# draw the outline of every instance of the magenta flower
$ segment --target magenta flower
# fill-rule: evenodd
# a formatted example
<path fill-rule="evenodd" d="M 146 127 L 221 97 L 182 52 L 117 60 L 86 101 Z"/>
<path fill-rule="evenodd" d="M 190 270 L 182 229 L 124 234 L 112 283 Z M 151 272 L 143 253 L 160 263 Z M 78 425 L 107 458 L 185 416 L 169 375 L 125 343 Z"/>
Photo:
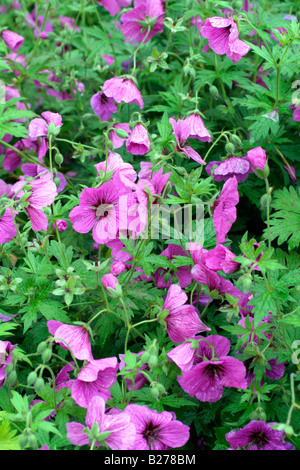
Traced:
<path fill-rule="evenodd" d="M 108 182 L 97 188 L 85 188 L 80 195 L 80 205 L 72 209 L 69 215 L 69 219 L 72 224 L 75 231 L 81 233 L 87 233 L 93 228 L 93 239 L 100 244 L 105 243 L 109 240 L 116 238 L 118 227 L 118 213 L 119 191 L 112 182 Z"/>
<path fill-rule="evenodd" d="M 17 232 L 12 215 L 10 207 L 6 206 L 4 214 L 0 217 L 0 244 L 4 244 L 7 243 L 17 236 Z M 14 214 L 14 218 L 18 213 L 18 212 L 14 210 L 13 212 Z"/>
<path fill-rule="evenodd" d="M 147 130 L 142 123 L 137 123 L 132 130 L 131 133 L 126 142 L 126 150 L 130 153 L 134 155 L 143 155 L 149 152 L 150 148 L 150 142 Z"/>
<path fill-rule="evenodd" d="M 135 103 L 139 105 L 142 110 L 144 105 L 141 93 L 140 92 L 134 82 L 131 78 L 121 77 L 113 77 L 105 82 L 103 86 L 103 92 L 107 97 L 112 98 L 118 103 L 124 102 L 127 103 Z"/>
<path fill-rule="evenodd" d="M 67 222 L 63 219 L 57 219 L 56 222 L 57 228 L 59 232 L 63 232 L 63 231 L 67 230 L 68 226 Z M 52 224 L 52 227 L 55 228 L 55 224 Z"/>
<path fill-rule="evenodd" d="M 40 177 L 38 178 L 42 178 L 45 180 L 52 180 L 51 173 L 48 169 L 38 164 L 38 165 L 30 163 L 26 163 L 22 165 L 21 170 L 23 171 L 24 175 L 29 176 L 35 179 L 38 175 Z M 65 189 L 67 185 L 67 183 L 66 179 L 62 173 L 59 173 L 53 172 L 53 181 L 57 178 L 60 180 L 60 184 L 57 188 L 57 192 L 59 193 Z M 20 178 L 22 179 L 25 177 L 21 176 Z"/>
<path fill-rule="evenodd" d="M 252 170 L 257 171 L 255 170 L 260 169 L 263 173 L 266 165 L 266 159 L 267 159 L 265 150 L 261 147 L 257 147 L 252 149 L 247 152 L 247 159 L 250 164 Z"/>
<path fill-rule="evenodd" d="M 89 361 L 93 359 L 88 329 L 83 325 L 74 325 L 65 324 L 55 320 L 51 320 L 47 322 L 48 329 L 50 334 L 57 338 L 55 341 L 59 346 L 66 350 L 71 349 L 74 357 L 80 360 L 85 360 Z"/>
<path fill-rule="evenodd" d="M 1 34 L 1 37 L 6 45 L 8 47 L 14 52 L 18 51 L 18 50 L 22 45 L 25 39 L 25 38 L 18 34 L 12 31 L 8 30 L 4 30 Z"/>
<path fill-rule="evenodd" d="M 283 440 L 284 439 L 284 435 L 282 431 L 276 430 L 269 426 L 275 423 L 266 423 L 262 420 L 258 421 L 253 421 L 253 420 L 243 428 L 233 432 L 233 430 L 226 434 L 226 439 L 229 444 L 231 450 L 245 449 L 246 450 L 291 450 L 291 445 Z"/>
<path fill-rule="evenodd" d="M 108 274 L 103 275 L 101 281 L 105 289 L 109 292 L 108 288 L 113 289 L 115 292 L 117 284 L 119 284 L 117 277 L 113 274 L 110 273 Z"/>
<path fill-rule="evenodd" d="M 191 114 L 186 118 L 184 120 L 190 127 L 190 133 L 188 137 L 189 138 L 195 138 L 203 142 L 211 142 L 211 137 L 203 122 L 203 121 L 200 116 L 201 115 L 195 112 Z"/>
<path fill-rule="evenodd" d="M 113 99 L 107 97 L 103 92 L 101 93 L 97 93 L 92 96 L 91 101 L 91 105 L 95 114 L 99 116 L 101 121 L 107 121 L 111 118 L 111 114 L 117 112 L 117 108 Z"/>
<path fill-rule="evenodd" d="M 17 345 L 13 345 L 8 341 L 4 341 L 0 340 L 0 390 L 5 380 L 5 368 L 11 363 L 12 357 L 11 352 L 15 349 Z"/>
<path fill-rule="evenodd" d="M 230 178 L 225 182 L 220 195 L 214 202 L 213 207 L 213 219 L 214 227 L 216 231 L 216 237 L 217 243 L 224 243 L 227 235 L 232 225 L 236 221 L 237 215 L 236 206 L 239 202 L 238 183 L 235 176 Z"/>
<path fill-rule="evenodd" d="M 191 158 L 197 162 L 197 163 L 205 165 L 205 162 L 195 150 L 191 147 L 187 145 L 187 141 L 192 131 L 190 123 L 185 120 L 180 119 L 176 122 L 172 117 L 169 120 L 173 128 L 173 133 L 175 136 L 177 147 L 177 152 L 182 152 L 189 158 Z"/>
<path fill-rule="evenodd" d="M 151 410 L 146 406 L 134 405 L 129 405 L 125 408 L 125 412 L 129 414 L 136 430 L 136 437 L 132 448 L 135 450 L 167 450 L 184 446 L 188 442 L 190 434 L 188 426 L 177 420 L 173 413 L 165 411 L 158 413 L 157 411 Z"/>
<path fill-rule="evenodd" d="M 27 150 L 28 151 L 32 149 L 37 152 L 38 146 L 33 142 L 32 142 L 28 139 L 22 139 L 12 146 L 16 148 L 16 150 L 9 148 L 6 151 L 3 162 L 3 168 L 11 173 L 16 169 L 20 167 L 22 162 L 22 159 L 20 155 L 17 151 L 17 150 L 24 151 L 22 150 Z"/>
<path fill-rule="evenodd" d="M 22 180 L 13 185 L 12 189 L 16 195 L 17 200 L 21 199 L 24 194 L 23 187 L 24 183 L 31 186 L 30 194 L 26 200 L 25 210 L 30 218 L 32 229 L 36 231 L 47 230 L 48 224 L 48 219 L 46 215 L 42 210 L 43 208 L 51 205 L 54 201 L 58 193 L 54 182 L 45 178 L 39 178 L 28 183 L 26 181 Z"/>
<path fill-rule="evenodd" d="M 62 118 L 60 114 L 47 111 L 41 114 L 42 118 L 34 118 L 30 123 L 28 129 L 28 138 L 36 143 L 39 138 L 40 142 L 38 153 L 38 157 L 41 163 L 45 155 L 48 147 L 47 138 L 49 132 L 48 127 L 52 122 L 54 127 L 58 132 L 62 124 Z"/>
<path fill-rule="evenodd" d="M 206 170 L 209 175 L 212 176 L 215 181 L 226 181 L 234 176 L 236 177 L 238 183 L 244 181 L 248 176 L 251 171 L 250 164 L 247 157 L 238 157 L 232 156 L 223 161 L 214 161 L 207 163 Z M 217 165 L 217 168 L 212 173 L 212 168 Z"/>
<path fill-rule="evenodd" d="M 122 6 L 123 7 L 129 7 L 132 2 L 132 0 L 100 0 L 96 3 L 98 3 L 98 5 L 102 6 L 112 15 L 110 16 L 114 16 L 120 12 Z"/>
<path fill-rule="evenodd" d="M 236 269 L 236 264 L 230 260 L 232 260 L 232 255 L 230 251 L 224 250 L 219 245 L 213 250 L 208 251 L 202 248 L 202 246 L 197 244 L 198 243 L 191 242 L 189 246 L 190 252 L 195 265 L 192 269 L 191 273 L 194 279 L 201 284 L 208 286 L 210 291 L 217 290 L 221 296 L 227 293 L 238 298 L 242 296 L 242 292 L 233 285 L 229 280 L 225 279 L 219 274 L 215 272 L 222 269 L 225 273 L 224 269 L 229 272 Z"/>
<path fill-rule="evenodd" d="M 183 267 L 174 268 L 174 270 L 169 270 L 162 268 L 158 268 L 154 276 L 156 287 L 160 289 L 170 287 L 172 283 L 174 276 L 176 276 L 179 282 L 180 287 L 184 288 L 188 286 L 192 281 L 192 276 L 190 270 L 187 266 L 181 266 Z M 161 254 L 161 256 L 165 256 L 169 260 L 176 259 L 175 256 L 188 256 L 184 249 L 178 245 L 168 244 L 168 246 Z"/>
<path fill-rule="evenodd" d="M 117 276 L 126 270 L 126 266 L 123 262 L 119 261 L 117 261 L 113 263 L 111 267 L 110 274 Z"/>
<path fill-rule="evenodd" d="M 106 173 L 112 171 L 112 175 L 111 179 L 120 185 L 121 176 L 133 182 L 135 181 L 137 176 L 135 171 L 130 163 L 124 162 L 121 156 L 117 153 L 112 153 L 112 152 L 108 154 L 107 159 L 101 162 L 94 165 L 99 177 L 102 172 Z"/>
<path fill-rule="evenodd" d="M 216 335 L 213 335 L 199 340 L 198 348 L 195 352 L 193 365 L 190 369 L 185 371 L 182 376 L 178 376 L 177 379 L 181 387 L 192 397 L 196 396 L 197 399 L 204 402 L 217 402 L 222 396 L 224 387 L 230 387 L 243 389 L 247 388 L 246 373 L 245 365 L 239 360 L 228 355 L 230 348 L 230 342 L 227 338 Z"/>
<path fill-rule="evenodd" d="M 112 450 L 128 450 L 132 449 L 136 434 L 134 425 L 131 421 L 130 415 L 125 412 L 121 412 L 113 414 L 105 413 L 105 400 L 100 396 L 94 396 L 88 404 L 85 420 L 87 428 L 80 423 L 72 422 L 66 424 L 67 432 L 67 438 L 73 445 L 78 446 L 91 445 L 94 436 L 96 442 L 95 446 L 105 445 Z M 102 440 L 100 437 L 97 443 L 97 435 L 101 436 L 101 433 L 110 433 Z M 88 434 L 83 431 L 87 429 L 91 431 L 92 438 L 90 439 Z M 96 427 L 97 432 L 93 433 Z"/>
<path fill-rule="evenodd" d="M 182 290 L 180 286 L 172 284 L 168 290 L 167 296 L 164 302 L 162 310 L 168 312 L 167 316 L 164 319 L 169 337 L 174 342 L 182 342 L 188 339 L 192 339 L 201 332 L 206 331 L 210 331 L 210 328 L 208 327 L 201 321 L 198 310 L 193 306 L 186 303 L 188 299 L 187 295 Z"/>
<path fill-rule="evenodd" d="M 128 40 L 133 39 L 139 43 L 143 42 L 146 43 L 155 35 L 162 32 L 163 30 L 164 9 L 161 0 L 135 0 L 134 4 L 134 8 L 121 16 L 122 25 L 121 30 L 124 35 Z M 151 22 L 151 28 L 149 33 L 147 34 L 149 24 L 150 27 L 150 20 Z M 153 23 L 154 18 L 157 20 Z"/>
<path fill-rule="evenodd" d="M 111 396 L 109 389 L 117 380 L 118 362 L 116 357 L 107 358 L 96 360 L 92 359 L 82 368 L 73 384 L 71 395 L 77 404 L 82 407 L 87 408 L 93 397 L 100 396 L 106 400 L 112 397 Z"/>
<path fill-rule="evenodd" d="M 209 47 L 216 53 L 220 55 L 226 54 L 228 58 L 232 60 L 235 63 L 239 61 L 241 57 L 248 53 L 250 47 L 244 42 L 238 39 L 238 30 L 237 25 L 232 18 L 212 17 L 206 19 L 204 26 L 201 29 L 201 35 L 208 39 Z"/>
<path fill-rule="evenodd" d="M 300 121 L 300 106 L 299 106 L 294 110 L 293 115 L 293 119 L 296 121 Z"/>
<path fill-rule="evenodd" d="M 209 251 L 203 255 L 203 260 L 206 266 L 210 269 L 216 272 L 219 271 L 223 271 L 226 275 L 239 269 L 240 264 L 232 260 L 237 256 L 226 247 L 220 244 L 218 244 L 215 248 Z"/>

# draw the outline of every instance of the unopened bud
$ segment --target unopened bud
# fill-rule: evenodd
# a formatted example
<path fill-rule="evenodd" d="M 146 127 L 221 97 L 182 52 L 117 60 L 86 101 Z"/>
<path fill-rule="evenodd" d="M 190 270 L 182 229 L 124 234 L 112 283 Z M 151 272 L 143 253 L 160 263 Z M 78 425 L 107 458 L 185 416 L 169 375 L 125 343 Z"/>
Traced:
<path fill-rule="evenodd" d="M 24 449 L 28 443 L 28 438 L 27 434 L 21 434 L 19 437 L 18 442 L 21 449 Z"/>
<path fill-rule="evenodd" d="M 13 370 L 7 375 L 6 379 L 9 385 L 14 385 L 16 383 L 17 379 L 17 374 L 15 370 Z"/>
<path fill-rule="evenodd" d="M 128 133 L 124 130 L 122 129 L 114 128 L 114 130 L 117 136 L 121 138 L 126 139 L 128 137 Z"/>
<path fill-rule="evenodd" d="M 60 153 L 56 153 L 55 157 L 55 161 L 57 165 L 61 166 L 61 164 L 62 164 L 64 160 L 62 154 Z"/>
<path fill-rule="evenodd" d="M 33 371 L 28 375 L 27 380 L 27 384 L 30 385 L 34 385 L 37 379 L 37 375 L 35 371 Z"/>
<path fill-rule="evenodd" d="M 157 400 L 159 399 L 160 393 L 157 387 L 156 386 L 150 389 L 151 396 Z"/>
<path fill-rule="evenodd" d="M 35 390 L 37 393 L 42 391 L 44 389 L 45 385 L 45 383 L 42 377 L 41 377 L 37 378 L 37 379 L 35 383 L 35 387 L 34 385 Z"/>
<path fill-rule="evenodd" d="M 148 364 L 150 369 L 154 369 L 157 365 L 158 363 L 158 359 L 156 355 L 150 355 L 150 357 L 148 361 Z"/>
<path fill-rule="evenodd" d="M 209 92 L 213 97 L 217 97 L 219 96 L 219 92 L 217 88 L 218 87 L 216 87 L 213 85 L 212 84 L 209 88 Z"/>
<path fill-rule="evenodd" d="M 48 346 L 47 342 L 46 341 L 42 341 L 41 344 L 40 342 L 37 348 L 37 352 L 39 353 L 42 353 Z"/>
<path fill-rule="evenodd" d="M 235 145 L 233 143 L 229 142 L 227 142 L 225 146 L 225 151 L 226 149 L 227 154 L 232 155 L 234 154 L 235 150 Z"/>
<path fill-rule="evenodd" d="M 43 351 L 42 356 L 43 363 L 44 363 L 48 362 L 51 358 L 52 356 L 52 352 L 51 348 L 47 348 Z"/>

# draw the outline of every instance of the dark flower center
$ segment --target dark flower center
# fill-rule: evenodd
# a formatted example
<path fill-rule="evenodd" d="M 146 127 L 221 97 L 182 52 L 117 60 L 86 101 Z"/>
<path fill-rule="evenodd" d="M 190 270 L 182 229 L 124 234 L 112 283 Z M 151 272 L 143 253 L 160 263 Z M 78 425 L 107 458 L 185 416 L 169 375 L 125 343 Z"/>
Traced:
<path fill-rule="evenodd" d="M 262 432 L 255 432 L 251 434 L 250 439 L 251 443 L 254 443 L 257 447 L 259 449 L 264 449 L 265 445 L 268 444 L 269 441 L 266 435 Z"/>
<path fill-rule="evenodd" d="M 143 433 L 144 438 L 146 439 L 150 447 L 152 443 L 154 443 L 158 438 L 159 430 L 157 426 L 153 425 L 153 423 L 152 422 L 148 422 L 146 428 Z"/>

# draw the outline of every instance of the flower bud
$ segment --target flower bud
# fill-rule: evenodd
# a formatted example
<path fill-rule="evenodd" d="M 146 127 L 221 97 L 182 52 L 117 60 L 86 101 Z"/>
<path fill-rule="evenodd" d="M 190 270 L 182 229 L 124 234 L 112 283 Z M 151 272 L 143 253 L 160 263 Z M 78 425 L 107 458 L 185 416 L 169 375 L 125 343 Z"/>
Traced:
<path fill-rule="evenodd" d="M 28 444 L 31 448 L 36 449 L 37 449 L 37 440 L 34 434 L 30 433 L 27 439 L 28 440 Z"/>
<path fill-rule="evenodd" d="M 60 186 L 61 182 L 59 177 L 55 177 L 54 182 L 57 188 Z"/>
<path fill-rule="evenodd" d="M 61 166 L 61 165 L 63 162 L 64 161 L 63 157 L 61 153 L 57 152 L 55 156 L 55 161 L 57 165 Z"/>
<path fill-rule="evenodd" d="M 147 351 L 146 351 L 142 354 L 141 359 L 142 363 L 147 363 L 150 357 L 150 353 Z"/>
<path fill-rule="evenodd" d="M 34 385 L 37 379 L 37 375 L 35 371 L 33 371 L 28 375 L 27 380 L 27 384 L 30 385 Z"/>
<path fill-rule="evenodd" d="M 233 143 L 229 142 L 227 142 L 225 146 L 225 151 L 226 149 L 227 154 L 232 155 L 234 154 L 235 150 L 235 145 Z"/>
<path fill-rule="evenodd" d="M 16 383 L 17 379 L 17 374 L 15 370 L 13 370 L 7 375 L 6 380 L 9 385 L 14 385 Z"/>
<path fill-rule="evenodd" d="M 44 379 L 41 377 L 37 378 L 37 379 L 35 383 L 35 387 L 34 385 L 35 390 L 37 393 L 42 391 L 44 389 L 45 385 Z"/>
<path fill-rule="evenodd" d="M 152 355 L 151 353 L 149 360 L 148 359 L 148 364 L 150 369 L 154 369 L 157 365 L 158 363 L 158 359 L 156 355 Z"/>
<path fill-rule="evenodd" d="M 121 138 L 125 139 L 128 137 L 128 133 L 125 130 L 117 128 L 114 128 L 114 130 L 117 136 Z"/>
<path fill-rule="evenodd" d="M 47 342 L 46 341 L 42 341 L 41 344 L 40 342 L 37 348 L 37 352 L 39 353 L 42 353 L 48 346 Z"/>
<path fill-rule="evenodd" d="M 234 134 L 230 134 L 229 137 L 230 142 L 233 142 L 231 143 L 238 147 L 242 147 L 242 142 L 240 138 L 236 135 Z"/>
<path fill-rule="evenodd" d="M 160 393 L 157 387 L 155 386 L 156 387 L 152 387 L 150 390 L 151 396 L 157 400 L 159 399 Z"/>
<path fill-rule="evenodd" d="M 219 92 L 217 88 L 218 87 L 216 87 L 213 85 L 212 84 L 209 88 L 209 92 L 212 96 L 217 98 L 219 96 Z"/>
<path fill-rule="evenodd" d="M 43 363 L 45 363 L 49 361 L 50 361 L 50 360 L 52 356 L 52 352 L 51 348 L 47 348 L 43 351 L 42 356 Z"/>
<path fill-rule="evenodd" d="M 28 438 L 27 434 L 21 434 L 19 437 L 18 442 L 21 449 L 24 449 L 28 443 Z"/>

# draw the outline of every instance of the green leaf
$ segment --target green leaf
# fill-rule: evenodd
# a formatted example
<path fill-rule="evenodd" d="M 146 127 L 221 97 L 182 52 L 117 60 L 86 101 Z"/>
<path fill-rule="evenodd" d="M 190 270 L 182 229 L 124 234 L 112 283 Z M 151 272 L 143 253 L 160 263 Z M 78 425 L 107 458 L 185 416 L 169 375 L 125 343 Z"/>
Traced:
<path fill-rule="evenodd" d="M 5 450 L 20 450 L 20 448 L 18 442 L 18 436 L 16 436 L 17 431 L 15 430 L 11 430 L 9 422 L 9 420 L 3 420 L 0 424 L 0 451 Z"/>

